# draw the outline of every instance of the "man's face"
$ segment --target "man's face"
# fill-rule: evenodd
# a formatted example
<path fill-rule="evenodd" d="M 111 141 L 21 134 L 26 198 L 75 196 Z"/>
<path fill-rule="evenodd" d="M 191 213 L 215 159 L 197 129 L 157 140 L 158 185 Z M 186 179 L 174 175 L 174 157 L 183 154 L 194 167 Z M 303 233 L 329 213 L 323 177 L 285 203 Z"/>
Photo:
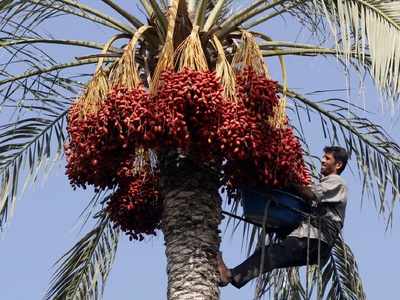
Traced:
<path fill-rule="evenodd" d="M 337 162 L 334 157 L 332 153 L 324 153 L 321 163 L 321 173 L 323 176 L 327 176 L 333 174 L 338 174 L 338 170 L 341 168 L 342 164 L 341 162 Z"/>

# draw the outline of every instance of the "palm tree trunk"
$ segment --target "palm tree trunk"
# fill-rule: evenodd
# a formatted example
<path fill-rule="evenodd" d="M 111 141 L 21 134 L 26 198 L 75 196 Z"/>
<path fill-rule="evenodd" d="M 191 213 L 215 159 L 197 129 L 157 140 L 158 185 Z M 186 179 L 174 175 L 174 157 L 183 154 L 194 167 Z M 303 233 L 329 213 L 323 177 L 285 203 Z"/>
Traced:
<path fill-rule="evenodd" d="M 186 160 L 179 166 L 174 162 L 167 168 L 162 170 L 161 187 L 164 198 L 164 209 L 162 221 L 162 225 L 166 246 L 168 285 L 168 300 L 186 300 L 190 299 L 203 300 L 214 300 L 219 299 L 218 277 L 216 256 L 220 243 L 218 226 L 221 219 L 221 202 L 218 192 L 218 178 Z"/>

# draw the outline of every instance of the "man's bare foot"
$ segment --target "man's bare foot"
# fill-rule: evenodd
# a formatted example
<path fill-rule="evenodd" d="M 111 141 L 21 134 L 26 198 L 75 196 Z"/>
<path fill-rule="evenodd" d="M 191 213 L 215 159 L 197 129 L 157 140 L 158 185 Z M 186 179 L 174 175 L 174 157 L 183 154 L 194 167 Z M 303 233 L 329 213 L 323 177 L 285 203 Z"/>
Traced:
<path fill-rule="evenodd" d="M 227 285 L 231 282 L 232 278 L 230 270 L 227 267 L 224 262 L 222 258 L 221 252 L 218 252 L 217 255 L 217 259 L 218 269 L 220 276 L 219 286 L 223 287 Z"/>

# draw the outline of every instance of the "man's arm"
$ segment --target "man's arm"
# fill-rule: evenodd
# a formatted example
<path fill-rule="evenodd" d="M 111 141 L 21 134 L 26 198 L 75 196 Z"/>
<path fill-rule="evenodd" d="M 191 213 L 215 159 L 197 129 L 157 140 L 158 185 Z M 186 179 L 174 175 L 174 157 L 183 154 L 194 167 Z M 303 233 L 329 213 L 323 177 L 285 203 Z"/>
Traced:
<path fill-rule="evenodd" d="M 346 201 L 347 195 L 347 188 L 343 181 L 337 176 L 328 176 L 321 180 L 321 182 L 314 184 L 310 186 L 304 186 L 296 184 L 289 184 L 289 190 L 292 191 L 307 202 L 311 204 L 328 203 L 336 203 Z"/>
<path fill-rule="evenodd" d="M 297 195 L 305 201 L 311 205 L 319 201 L 318 200 L 318 199 L 314 192 L 312 191 L 311 187 L 307 186 L 303 186 L 298 184 L 292 184 L 294 183 L 290 184 L 288 188 L 291 191 Z"/>

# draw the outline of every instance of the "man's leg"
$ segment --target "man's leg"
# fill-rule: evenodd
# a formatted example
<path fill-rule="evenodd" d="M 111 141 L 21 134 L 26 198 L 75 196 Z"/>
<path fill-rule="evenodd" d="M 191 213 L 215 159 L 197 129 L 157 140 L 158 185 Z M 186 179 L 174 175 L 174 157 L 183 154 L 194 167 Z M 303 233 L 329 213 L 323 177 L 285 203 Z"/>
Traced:
<path fill-rule="evenodd" d="M 232 283 L 235 287 L 239 288 L 243 287 L 246 283 L 255 278 L 261 273 L 266 273 L 278 268 L 283 268 L 295 266 L 302 266 L 307 264 L 307 251 L 309 254 L 309 264 L 316 264 L 318 261 L 318 240 L 310 239 L 310 246 L 307 250 L 307 239 L 303 239 L 290 237 L 280 243 L 268 245 L 264 249 L 264 254 L 261 248 L 258 249 L 240 265 L 230 270 L 229 275 Z M 330 247 L 322 241 L 320 244 L 320 248 L 321 262 L 329 253 Z M 262 258 L 264 263 L 261 265 Z"/>

